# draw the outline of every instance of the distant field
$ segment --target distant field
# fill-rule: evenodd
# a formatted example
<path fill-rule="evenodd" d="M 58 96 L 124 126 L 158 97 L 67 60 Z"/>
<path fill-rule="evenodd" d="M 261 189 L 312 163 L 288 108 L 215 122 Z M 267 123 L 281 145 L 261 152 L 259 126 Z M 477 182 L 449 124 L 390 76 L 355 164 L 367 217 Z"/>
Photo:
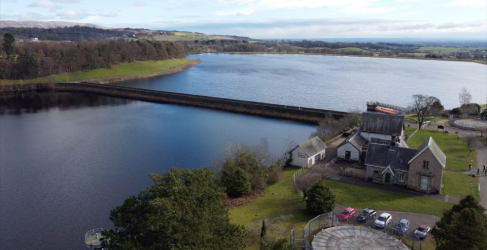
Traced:
<path fill-rule="evenodd" d="M 467 52 L 473 50 L 479 49 L 482 50 L 486 50 L 487 48 L 462 48 L 444 47 L 420 47 L 419 51 L 430 51 L 436 53 L 443 53 L 462 52 Z"/>
<path fill-rule="evenodd" d="M 212 40 L 216 39 L 223 40 L 235 40 L 229 37 L 219 36 L 213 36 L 202 34 L 186 32 L 173 32 L 176 34 L 171 36 L 163 35 L 157 35 L 153 37 L 155 40 L 160 41 L 166 41 L 170 42 L 179 41 L 184 41 L 203 40 Z M 148 39 L 150 38 L 146 36 L 142 36 L 141 39 Z"/>

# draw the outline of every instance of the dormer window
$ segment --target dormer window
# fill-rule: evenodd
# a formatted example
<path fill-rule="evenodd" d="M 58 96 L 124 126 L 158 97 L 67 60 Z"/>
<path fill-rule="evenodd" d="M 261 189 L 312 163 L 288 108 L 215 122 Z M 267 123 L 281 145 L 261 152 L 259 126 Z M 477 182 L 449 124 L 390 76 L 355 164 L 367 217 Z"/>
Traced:
<path fill-rule="evenodd" d="M 429 169 L 429 161 L 423 161 L 423 169 Z"/>

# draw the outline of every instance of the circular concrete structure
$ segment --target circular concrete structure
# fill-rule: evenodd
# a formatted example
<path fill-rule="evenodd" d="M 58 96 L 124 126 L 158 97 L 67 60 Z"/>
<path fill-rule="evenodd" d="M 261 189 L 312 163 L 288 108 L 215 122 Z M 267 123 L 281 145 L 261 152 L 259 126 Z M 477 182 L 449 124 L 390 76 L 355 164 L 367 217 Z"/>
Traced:
<path fill-rule="evenodd" d="M 313 250 L 408 250 L 408 247 L 396 238 L 381 231 L 365 227 L 353 226 L 339 226 L 325 229 L 318 233 L 314 238 L 312 242 Z"/>

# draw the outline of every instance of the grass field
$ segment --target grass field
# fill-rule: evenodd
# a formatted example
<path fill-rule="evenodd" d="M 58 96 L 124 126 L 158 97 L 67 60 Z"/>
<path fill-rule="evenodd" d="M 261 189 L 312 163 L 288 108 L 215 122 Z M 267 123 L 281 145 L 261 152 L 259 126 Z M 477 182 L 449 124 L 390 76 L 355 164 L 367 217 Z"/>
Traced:
<path fill-rule="evenodd" d="M 232 223 L 243 225 L 251 232 L 247 240 L 250 246 L 249 249 L 258 249 L 258 240 L 261 224 L 263 219 L 273 219 L 282 216 L 284 216 L 278 225 L 281 230 L 273 231 L 283 238 L 288 238 L 291 229 L 301 229 L 314 217 L 306 213 L 305 204 L 295 190 L 293 184 L 292 175 L 298 168 L 285 168 L 282 180 L 278 183 L 268 188 L 263 196 L 245 206 L 231 209 L 230 212 L 230 218 Z M 449 209 L 453 204 L 436 200 L 367 188 L 326 180 L 327 184 L 336 195 L 336 203 L 338 204 L 360 208 L 371 207 L 378 209 L 402 211 L 423 213 L 441 216 L 444 209 Z"/>
<path fill-rule="evenodd" d="M 375 209 L 395 211 L 401 211 L 421 213 L 442 216 L 443 210 L 451 208 L 453 204 L 441 201 L 430 199 L 391 192 L 351 185 L 329 180 L 325 180 L 326 184 L 330 187 L 332 191 L 336 196 L 336 203 L 343 205 L 359 208 L 373 207 Z"/>
<path fill-rule="evenodd" d="M 21 83 L 42 83 L 51 82 L 53 76 L 56 82 L 91 80 L 97 80 L 105 78 L 122 77 L 164 71 L 179 66 L 189 63 L 193 60 L 189 59 L 172 59 L 174 60 L 154 61 L 149 61 L 129 63 L 120 64 L 108 69 L 100 69 L 77 72 L 69 74 L 63 74 L 29 80 L 3 80 L 0 82 L 4 84 Z"/>
<path fill-rule="evenodd" d="M 436 116 L 438 117 L 430 116 L 426 116 L 424 119 L 424 121 L 435 121 L 433 120 L 439 121 L 446 120 L 449 118 L 442 116 Z M 405 115 L 405 121 L 411 123 L 416 123 L 415 119 L 417 119 L 417 116 L 413 115 Z"/>
<path fill-rule="evenodd" d="M 412 133 L 418 128 L 414 127 L 406 127 L 404 133 L 407 139 L 408 138 L 409 138 Z"/>
<path fill-rule="evenodd" d="M 157 35 L 153 37 L 155 40 L 160 41 L 166 41 L 170 42 L 179 41 L 183 41 L 204 40 L 212 40 L 216 39 L 223 40 L 233 40 L 232 38 L 223 36 L 214 36 L 202 34 L 187 32 L 175 32 L 174 31 L 175 35 L 169 35 L 171 36 L 163 35 Z M 150 38 L 146 36 L 142 36 L 141 39 L 148 39 Z"/>
<path fill-rule="evenodd" d="M 444 187 L 443 188 L 442 193 L 463 198 L 467 195 L 471 195 L 478 198 L 478 179 L 467 175 L 467 174 L 463 173 L 447 171 L 443 171 L 443 180 L 442 182 Z"/>
<path fill-rule="evenodd" d="M 485 48 L 463 48 L 445 47 L 421 47 L 417 50 L 422 51 L 429 51 L 435 53 L 443 53 L 462 52 L 466 52 L 478 49 L 483 50 L 487 49 Z"/>

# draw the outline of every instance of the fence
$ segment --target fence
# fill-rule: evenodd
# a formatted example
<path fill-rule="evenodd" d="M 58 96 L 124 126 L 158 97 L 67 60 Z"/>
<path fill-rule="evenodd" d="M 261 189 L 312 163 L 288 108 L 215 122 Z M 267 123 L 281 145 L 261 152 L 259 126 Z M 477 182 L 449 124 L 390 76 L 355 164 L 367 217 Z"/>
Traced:
<path fill-rule="evenodd" d="M 415 237 L 414 232 L 416 228 L 410 228 L 403 234 L 395 230 L 398 223 L 397 221 L 391 221 L 382 229 L 376 228 L 374 224 L 376 217 L 370 219 L 363 223 L 358 222 L 355 217 L 345 221 L 339 220 L 339 214 L 331 213 L 323 214 L 316 217 L 309 221 L 305 228 L 301 229 L 295 229 L 291 230 L 291 234 L 290 241 L 292 245 L 294 243 L 306 250 L 312 250 L 312 241 L 315 235 L 323 229 L 335 226 L 348 226 L 352 225 L 373 228 L 380 230 L 388 234 L 396 237 L 412 249 L 420 249 L 421 240 Z M 428 235 L 427 237 L 432 237 Z"/>
<path fill-rule="evenodd" d="M 332 213 L 326 213 L 328 214 L 323 214 L 316 217 L 309 221 L 306 226 L 302 229 L 292 229 L 290 237 L 291 243 L 292 244 L 294 243 L 302 247 L 307 250 L 312 250 L 311 243 L 314 235 L 316 234 L 322 229 L 334 226 L 334 221 L 337 220 L 333 217 L 337 217 Z"/>

